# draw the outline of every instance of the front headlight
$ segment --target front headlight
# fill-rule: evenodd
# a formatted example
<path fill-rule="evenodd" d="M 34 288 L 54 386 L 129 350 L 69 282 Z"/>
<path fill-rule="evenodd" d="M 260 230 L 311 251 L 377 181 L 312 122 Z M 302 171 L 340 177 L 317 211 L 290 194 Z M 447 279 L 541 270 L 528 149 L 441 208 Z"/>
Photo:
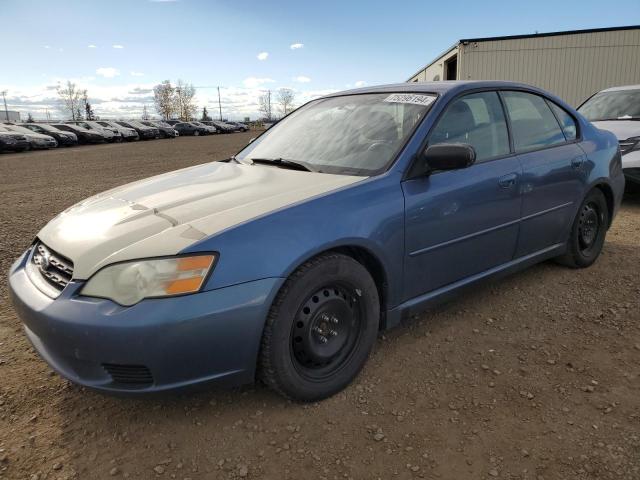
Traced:
<path fill-rule="evenodd" d="M 146 298 L 152 298 L 181 295 L 198 292 L 203 284 L 215 262 L 217 256 L 213 253 L 200 255 L 148 260 L 142 260 L 115 264 L 104 268 L 91 277 L 81 291 L 81 295 L 111 299 L 115 302 L 124 306 L 131 306 Z"/>

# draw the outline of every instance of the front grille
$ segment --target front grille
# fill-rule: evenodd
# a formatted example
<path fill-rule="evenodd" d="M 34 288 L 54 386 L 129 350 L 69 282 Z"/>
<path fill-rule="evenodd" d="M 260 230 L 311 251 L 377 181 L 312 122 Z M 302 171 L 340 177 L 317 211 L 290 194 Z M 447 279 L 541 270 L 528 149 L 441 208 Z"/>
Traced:
<path fill-rule="evenodd" d="M 39 241 L 35 246 L 31 261 L 35 266 L 38 272 L 46 281 L 50 285 L 59 291 L 63 290 L 71 280 L 73 275 L 73 262 L 52 250 Z"/>
<path fill-rule="evenodd" d="M 129 385 L 148 386 L 153 384 L 153 377 L 147 366 L 133 365 L 102 364 L 103 367 L 111 377 L 114 383 Z"/>
<path fill-rule="evenodd" d="M 629 138 L 631 139 L 621 140 L 619 141 L 620 151 L 622 155 L 623 155 L 627 153 L 632 150 L 639 141 L 638 139 L 634 138 Z"/>

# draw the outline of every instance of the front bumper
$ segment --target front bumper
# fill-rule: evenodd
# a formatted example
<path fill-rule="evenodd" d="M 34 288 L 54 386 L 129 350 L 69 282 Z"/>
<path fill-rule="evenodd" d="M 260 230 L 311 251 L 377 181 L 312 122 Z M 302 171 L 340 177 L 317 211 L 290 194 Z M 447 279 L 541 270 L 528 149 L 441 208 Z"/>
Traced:
<path fill-rule="evenodd" d="M 156 392 L 210 383 L 235 385 L 253 382 L 263 326 L 270 306 L 283 280 L 278 278 L 264 279 L 192 295 L 170 298 L 145 300 L 131 307 L 122 307 L 108 300 L 80 296 L 79 292 L 85 282 L 71 282 L 55 300 L 39 291 L 27 276 L 24 266 L 27 259 L 26 253 L 12 267 L 9 277 L 11 297 L 17 312 L 24 322 L 26 334 L 39 354 L 55 371 L 75 383 L 98 390 L 115 393 L 139 393 Z"/>
<path fill-rule="evenodd" d="M 634 150 L 629 152 L 622 156 L 622 167 L 625 178 L 629 181 L 640 185 L 640 150 Z"/>
<path fill-rule="evenodd" d="M 32 148 L 35 149 L 41 149 L 56 148 L 58 144 L 56 140 L 52 139 L 50 140 L 35 140 L 32 144 Z"/>
<path fill-rule="evenodd" d="M 7 143 L 0 147 L 0 151 L 10 151 L 19 152 L 28 149 L 31 145 L 29 141 L 25 140 L 18 140 L 11 144 Z"/>
<path fill-rule="evenodd" d="M 60 136 L 58 140 L 59 145 L 74 145 L 78 143 L 78 142 L 77 138 L 75 138 L 68 136 Z"/>
<path fill-rule="evenodd" d="M 633 183 L 638 184 L 640 185 L 640 167 L 636 168 L 633 168 L 623 169 L 623 172 L 626 180 Z"/>

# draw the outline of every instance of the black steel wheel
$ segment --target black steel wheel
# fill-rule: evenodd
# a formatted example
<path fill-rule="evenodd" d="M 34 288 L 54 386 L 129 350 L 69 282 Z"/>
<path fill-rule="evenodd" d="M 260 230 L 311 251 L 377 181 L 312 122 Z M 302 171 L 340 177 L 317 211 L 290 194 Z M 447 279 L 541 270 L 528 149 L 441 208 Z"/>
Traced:
<path fill-rule="evenodd" d="M 578 234 L 578 239 L 579 247 L 583 254 L 588 254 L 590 250 L 594 247 L 598 234 L 602 217 L 602 212 L 600 212 L 598 206 L 595 202 L 591 202 L 583 206 L 579 215 Z"/>
<path fill-rule="evenodd" d="M 359 337 L 361 322 L 364 315 L 363 309 L 355 289 L 347 286 L 335 284 L 326 286 L 313 293 L 299 310 L 292 325 L 291 338 L 291 352 L 293 364 L 303 376 L 313 380 L 320 380 L 329 376 L 342 366 L 353 351 Z"/>
<path fill-rule="evenodd" d="M 575 218 L 567 245 L 567 252 L 556 260 L 563 264 L 575 268 L 584 268 L 593 264 L 600 254 L 602 250 L 609 225 L 609 211 L 606 199 L 601 190 L 595 188 L 584 199 Z"/>
<path fill-rule="evenodd" d="M 366 268 L 353 258 L 337 253 L 327 253 L 308 261 L 296 270 L 285 282 L 273 304 L 263 334 L 259 365 L 259 376 L 265 384 L 288 398 L 301 401 L 314 401 L 330 396 L 346 387 L 360 371 L 366 361 L 376 339 L 380 315 L 380 304 L 376 285 Z"/>

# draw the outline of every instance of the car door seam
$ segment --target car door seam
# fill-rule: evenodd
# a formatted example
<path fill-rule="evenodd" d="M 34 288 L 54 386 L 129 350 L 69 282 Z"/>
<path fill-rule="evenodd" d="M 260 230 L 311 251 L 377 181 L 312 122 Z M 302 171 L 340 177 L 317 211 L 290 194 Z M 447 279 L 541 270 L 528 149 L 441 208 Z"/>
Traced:
<path fill-rule="evenodd" d="M 418 256 L 425 253 L 447 246 L 479 236 L 520 223 L 521 219 L 519 218 L 514 220 L 495 226 L 450 240 L 414 251 L 408 254 L 411 257 Z"/>
<path fill-rule="evenodd" d="M 508 227 L 562 208 L 566 208 L 572 205 L 575 202 L 569 202 L 559 205 L 522 217 L 518 219 L 463 236 L 444 242 L 421 249 L 409 253 L 410 258 L 447 246 L 495 231 L 504 228 Z"/>

